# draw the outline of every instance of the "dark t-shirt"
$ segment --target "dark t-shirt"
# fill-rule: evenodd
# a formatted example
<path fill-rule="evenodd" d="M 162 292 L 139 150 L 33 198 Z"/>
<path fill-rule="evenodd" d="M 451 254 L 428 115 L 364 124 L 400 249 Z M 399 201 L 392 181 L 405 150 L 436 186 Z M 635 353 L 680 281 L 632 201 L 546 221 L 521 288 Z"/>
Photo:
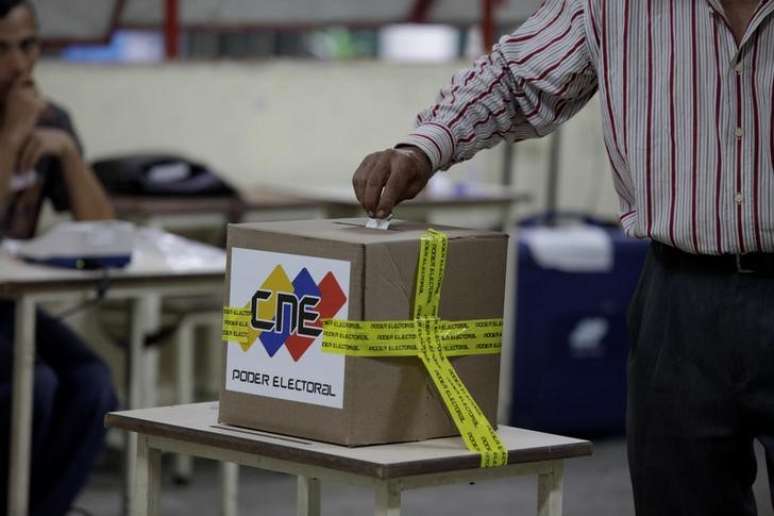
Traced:
<path fill-rule="evenodd" d="M 61 165 L 58 159 L 48 156 L 41 159 L 35 167 L 37 177 L 34 182 L 25 188 L 10 194 L 10 201 L 7 208 L 0 219 L 0 237 L 19 239 L 26 239 L 34 236 L 43 201 L 49 198 L 57 211 L 64 211 L 69 209 L 69 198 L 66 185 L 62 174 Z M 68 113 L 62 108 L 50 102 L 47 108 L 38 124 L 40 128 L 60 129 L 67 132 L 73 139 L 81 151 L 81 145 Z"/>

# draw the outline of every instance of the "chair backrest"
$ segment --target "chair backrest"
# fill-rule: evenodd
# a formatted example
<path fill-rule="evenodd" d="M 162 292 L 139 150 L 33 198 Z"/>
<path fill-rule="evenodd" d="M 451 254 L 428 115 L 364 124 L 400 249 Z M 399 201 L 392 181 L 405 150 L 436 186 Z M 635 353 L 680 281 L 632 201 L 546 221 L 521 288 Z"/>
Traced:
<path fill-rule="evenodd" d="M 210 167 L 183 157 L 169 154 L 133 154 L 129 155 L 111 157 L 95 161 L 92 165 L 97 176 L 109 193 L 124 195 L 149 196 L 157 195 L 170 196 L 232 196 L 236 193 L 233 187 L 216 175 Z"/>

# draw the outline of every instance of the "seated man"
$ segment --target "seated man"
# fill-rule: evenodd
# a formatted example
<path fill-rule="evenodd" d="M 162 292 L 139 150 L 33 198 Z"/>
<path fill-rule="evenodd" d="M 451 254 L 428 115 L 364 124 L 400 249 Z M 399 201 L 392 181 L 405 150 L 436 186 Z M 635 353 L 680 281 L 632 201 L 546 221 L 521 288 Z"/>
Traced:
<path fill-rule="evenodd" d="M 69 209 L 76 220 L 110 219 L 113 214 L 108 198 L 93 174 L 82 160 L 78 141 L 68 116 L 62 109 L 45 101 L 36 86 L 32 74 L 39 52 L 36 17 L 32 5 L 25 0 L 0 0 L 0 236 L 11 238 L 28 238 L 34 235 L 41 206 L 45 199 L 50 199 L 58 210 Z M 65 515 L 86 480 L 104 441 L 103 416 L 117 405 L 109 369 L 70 329 L 57 319 L 40 312 L 36 319 L 37 353 L 34 377 L 34 398 L 30 506 L 32 515 L 50 516 Z M 7 503 L 14 321 L 14 304 L 0 300 L 0 514 L 5 514 Z"/>

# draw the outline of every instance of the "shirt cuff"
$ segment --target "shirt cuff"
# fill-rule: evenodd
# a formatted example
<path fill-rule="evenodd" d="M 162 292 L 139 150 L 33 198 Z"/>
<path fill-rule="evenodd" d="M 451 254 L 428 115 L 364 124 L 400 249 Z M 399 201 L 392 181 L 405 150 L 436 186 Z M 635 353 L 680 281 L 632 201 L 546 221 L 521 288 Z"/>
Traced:
<path fill-rule="evenodd" d="M 434 171 L 436 170 L 448 168 L 451 163 L 454 150 L 454 143 L 451 131 L 443 125 L 434 123 L 426 123 L 419 126 L 411 133 L 406 137 L 400 141 L 397 145 L 409 145 L 417 147 L 423 151 L 428 157 L 432 165 Z"/>

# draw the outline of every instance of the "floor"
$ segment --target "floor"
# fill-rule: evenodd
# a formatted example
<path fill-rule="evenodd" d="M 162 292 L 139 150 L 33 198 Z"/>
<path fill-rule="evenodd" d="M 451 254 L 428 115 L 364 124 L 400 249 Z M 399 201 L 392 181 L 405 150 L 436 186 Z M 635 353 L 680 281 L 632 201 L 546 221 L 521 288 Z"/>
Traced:
<path fill-rule="evenodd" d="M 566 464 L 564 515 L 569 516 L 630 516 L 634 514 L 623 438 L 594 441 L 595 448 L 593 457 L 570 460 Z M 536 483 L 533 477 L 469 485 L 451 486 L 410 491 L 403 495 L 403 515 L 428 515 L 435 514 L 447 516 L 534 514 Z M 240 490 L 239 497 L 240 515 L 295 516 L 295 480 L 289 476 L 242 468 L 240 474 Z M 196 461 L 195 475 L 190 485 L 175 485 L 167 466 L 162 489 L 162 516 L 218 515 L 218 469 L 212 461 Z M 76 505 L 94 516 L 118 516 L 120 512 L 119 452 L 108 453 Z M 373 513 L 373 497 L 369 490 L 334 484 L 323 484 L 323 514 L 327 516 L 364 515 Z M 765 468 L 758 448 L 759 476 L 755 489 L 760 516 L 774 516 L 769 499 Z"/>

